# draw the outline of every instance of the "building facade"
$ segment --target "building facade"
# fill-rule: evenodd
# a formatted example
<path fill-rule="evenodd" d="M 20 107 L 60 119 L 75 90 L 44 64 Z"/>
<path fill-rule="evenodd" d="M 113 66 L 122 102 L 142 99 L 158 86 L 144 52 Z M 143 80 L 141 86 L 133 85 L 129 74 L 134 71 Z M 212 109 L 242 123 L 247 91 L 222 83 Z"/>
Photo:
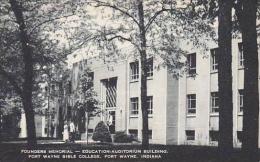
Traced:
<path fill-rule="evenodd" d="M 149 66 L 147 82 L 147 99 L 149 122 L 149 133 L 150 143 L 158 144 L 201 145 L 217 146 L 219 135 L 218 128 L 219 119 L 218 86 L 218 74 L 217 45 L 211 42 L 209 50 L 202 50 L 187 46 L 184 47 L 190 52 L 186 58 L 189 67 L 185 73 L 180 77 L 173 77 L 168 68 L 164 66 L 159 66 L 164 61 L 160 58 L 154 57 L 149 58 L 147 63 Z M 73 108 L 78 97 L 77 93 L 80 82 L 80 78 L 85 68 L 90 68 L 92 73 L 93 83 L 94 88 L 100 101 L 101 114 L 90 118 L 88 129 L 81 134 L 81 140 L 86 139 L 86 133 L 92 134 L 96 125 L 101 120 L 107 122 L 110 132 L 113 134 L 118 131 L 124 131 L 135 136 L 140 140 L 142 136 L 142 120 L 140 94 L 141 81 L 140 80 L 140 60 L 131 57 L 111 64 L 106 64 L 101 60 L 97 58 L 93 58 L 85 60 L 79 60 L 74 62 L 71 70 L 71 79 L 69 94 L 62 94 L 65 96 L 63 101 L 58 101 L 57 112 L 55 119 L 55 130 L 62 130 L 62 121 L 66 120 Z M 242 135 L 243 103 L 244 75 L 244 67 L 243 46 L 240 40 L 233 40 L 232 55 L 233 99 L 233 142 L 235 147 L 240 147 Z M 47 122 L 42 118 L 42 122 Z M 43 127 L 39 127 L 43 131 Z"/>
<path fill-rule="evenodd" d="M 187 62 L 189 66 L 187 73 L 178 78 L 173 77 L 167 68 L 155 68 L 163 61 L 158 58 L 152 58 L 148 59 L 149 68 L 147 81 L 148 87 L 148 95 L 149 131 L 150 143 L 166 144 L 203 145 L 211 145 L 216 146 L 218 142 L 219 105 L 218 100 L 218 73 L 217 46 L 213 43 L 208 51 L 201 52 L 201 49 L 187 48 L 190 52 L 187 56 Z M 125 131 L 136 136 L 141 140 L 142 125 L 142 121 L 140 105 L 140 63 L 138 60 L 128 59 L 109 66 L 105 64 L 100 64 L 89 61 L 87 64 L 93 70 L 94 76 L 94 88 L 102 102 L 102 109 L 107 111 L 112 117 L 113 128 L 110 130 L 113 134 L 116 131 Z M 233 142 L 235 147 L 241 147 L 243 110 L 244 68 L 243 46 L 240 40 L 233 40 L 232 57 L 233 95 Z M 73 64 L 72 72 L 73 74 L 72 84 L 74 87 L 80 70 L 81 62 L 77 62 Z M 104 113 L 100 118 L 96 118 L 91 121 L 90 128 L 91 133 L 99 120 L 107 120 Z"/>

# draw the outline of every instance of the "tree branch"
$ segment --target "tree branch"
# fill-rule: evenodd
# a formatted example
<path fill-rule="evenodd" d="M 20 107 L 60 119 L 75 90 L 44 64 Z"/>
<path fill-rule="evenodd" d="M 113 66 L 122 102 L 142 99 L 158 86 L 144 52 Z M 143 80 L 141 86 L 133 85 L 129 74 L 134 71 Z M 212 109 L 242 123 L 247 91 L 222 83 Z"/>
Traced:
<path fill-rule="evenodd" d="M 147 24 L 145 26 L 145 31 L 147 31 L 153 22 L 154 22 L 157 17 L 158 16 L 163 12 L 167 11 L 171 11 L 174 9 L 168 9 L 162 8 L 162 9 L 154 13 L 154 15 L 149 19 Z"/>
<path fill-rule="evenodd" d="M 47 23 L 57 20 L 64 18 L 68 18 L 69 17 L 74 16 L 74 14 L 69 14 L 71 15 L 67 15 L 60 17 L 58 17 L 51 19 L 46 20 L 33 27 L 31 31 L 28 33 L 31 33 L 36 29 L 46 23 Z"/>
<path fill-rule="evenodd" d="M 97 7 L 108 7 L 118 11 L 122 13 L 130 18 L 139 26 L 139 22 L 135 19 L 135 17 L 126 11 L 125 11 L 122 9 L 121 9 L 118 7 L 114 5 L 112 5 L 108 3 L 107 3 L 97 0 L 94 1 L 98 3 L 98 4 L 94 6 Z"/>
<path fill-rule="evenodd" d="M 113 41 L 111 40 L 115 39 L 123 40 L 131 42 L 131 39 L 129 38 L 124 37 L 120 35 L 116 35 L 112 37 L 107 39 L 109 41 Z"/>
<path fill-rule="evenodd" d="M 121 35 L 117 35 L 113 33 L 107 33 L 109 34 L 105 34 L 105 36 L 104 36 L 107 41 L 111 41 L 115 39 L 122 40 L 126 41 L 132 44 L 133 45 L 140 51 L 140 48 L 139 47 L 136 43 L 135 44 L 131 38 L 127 38 Z M 112 34 L 114 34 L 114 36 L 110 37 L 112 38 L 109 38 L 105 37 Z"/>

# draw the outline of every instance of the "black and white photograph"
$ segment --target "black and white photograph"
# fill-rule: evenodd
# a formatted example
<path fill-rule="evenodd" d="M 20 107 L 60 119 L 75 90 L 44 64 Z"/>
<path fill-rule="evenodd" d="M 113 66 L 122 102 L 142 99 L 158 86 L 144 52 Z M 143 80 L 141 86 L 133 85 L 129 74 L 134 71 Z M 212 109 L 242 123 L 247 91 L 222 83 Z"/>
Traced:
<path fill-rule="evenodd" d="M 259 85 L 260 81 L 259 66 L 260 38 L 260 0 L 254 0 L 1 0 L 0 5 L 0 162 L 119 162 L 129 161 L 140 162 L 151 161 L 174 162 L 260 162 Z"/>

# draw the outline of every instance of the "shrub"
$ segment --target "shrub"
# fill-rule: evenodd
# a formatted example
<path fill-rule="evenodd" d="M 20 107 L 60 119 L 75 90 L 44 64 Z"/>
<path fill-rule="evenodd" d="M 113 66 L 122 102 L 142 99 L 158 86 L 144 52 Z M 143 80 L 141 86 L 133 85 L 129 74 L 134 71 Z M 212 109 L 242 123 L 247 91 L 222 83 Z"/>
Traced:
<path fill-rule="evenodd" d="M 102 121 L 100 121 L 95 128 L 92 138 L 95 141 L 108 142 L 112 142 L 111 134 L 110 133 L 107 125 Z"/>
<path fill-rule="evenodd" d="M 133 135 L 129 135 L 124 132 L 125 131 L 119 131 L 121 132 L 116 132 L 115 136 L 114 137 L 114 142 L 123 143 L 130 143 L 134 141 L 137 141 Z"/>

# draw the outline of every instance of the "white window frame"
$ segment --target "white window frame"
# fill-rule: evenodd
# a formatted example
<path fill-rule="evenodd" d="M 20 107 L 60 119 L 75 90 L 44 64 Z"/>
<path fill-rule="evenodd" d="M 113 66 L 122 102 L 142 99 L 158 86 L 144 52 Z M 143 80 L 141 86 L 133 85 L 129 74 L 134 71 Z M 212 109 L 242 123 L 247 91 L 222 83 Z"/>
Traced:
<path fill-rule="evenodd" d="M 139 77 L 139 62 L 137 61 L 133 62 L 131 62 L 130 65 L 130 82 L 133 82 L 138 81 Z"/>
<path fill-rule="evenodd" d="M 219 93 L 217 92 L 211 92 L 211 113 L 219 113 Z"/>
<path fill-rule="evenodd" d="M 243 112 L 244 104 L 244 89 L 240 89 L 239 91 L 238 89 L 238 98 L 239 96 L 238 101 L 239 112 Z"/>
<path fill-rule="evenodd" d="M 188 75 L 195 75 L 196 73 L 196 62 L 197 58 L 196 57 L 196 53 L 190 53 L 192 54 L 188 54 L 187 60 L 188 62 Z"/>
<path fill-rule="evenodd" d="M 239 44 L 238 42 L 238 46 L 239 56 L 238 54 L 239 58 L 238 57 L 239 62 L 238 63 L 240 68 L 243 68 L 244 66 L 244 59 L 245 61 L 244 56 L 243 48 L 243 44 L 241 41 Z"/>
<path fill-rule="evenodd" d="M 138 97 L 134 97 L 130 98 L 130 115 L 133 116 L 137 116 L 139 113 L 139 103 L 138 99 L 139 101 Z"/>
<path fill-rule="evenodd" d="M 153 57 L 149 58 L 147 60 L 147 67 L 148 65 L 147 72 L 147 77 L 148 79 L 152 79 L 153 77 Z"/>
<path fill-rule="evenodd" d="M 147 109 L 148 115 L 152 115 L 153 113 L 153 96 L 147 96 L 147 107 L 148 105 Z"/>
<path fill-rule="evenodd" d="M 196 114 L 196 94 L 188 94 L 187 97 L 187 114 Z M 195 105 L 193 108 L 192 103 L 194 101 L 195 101 Z"/>
<path fill-rule="evenodd" d="M 217 56 L 218 52 L 216 51 L 220 48 L 215 48 L 210 50 L 211 54 L 211 72 L 217 72 L 218 70 L 218 61 Z"/>

